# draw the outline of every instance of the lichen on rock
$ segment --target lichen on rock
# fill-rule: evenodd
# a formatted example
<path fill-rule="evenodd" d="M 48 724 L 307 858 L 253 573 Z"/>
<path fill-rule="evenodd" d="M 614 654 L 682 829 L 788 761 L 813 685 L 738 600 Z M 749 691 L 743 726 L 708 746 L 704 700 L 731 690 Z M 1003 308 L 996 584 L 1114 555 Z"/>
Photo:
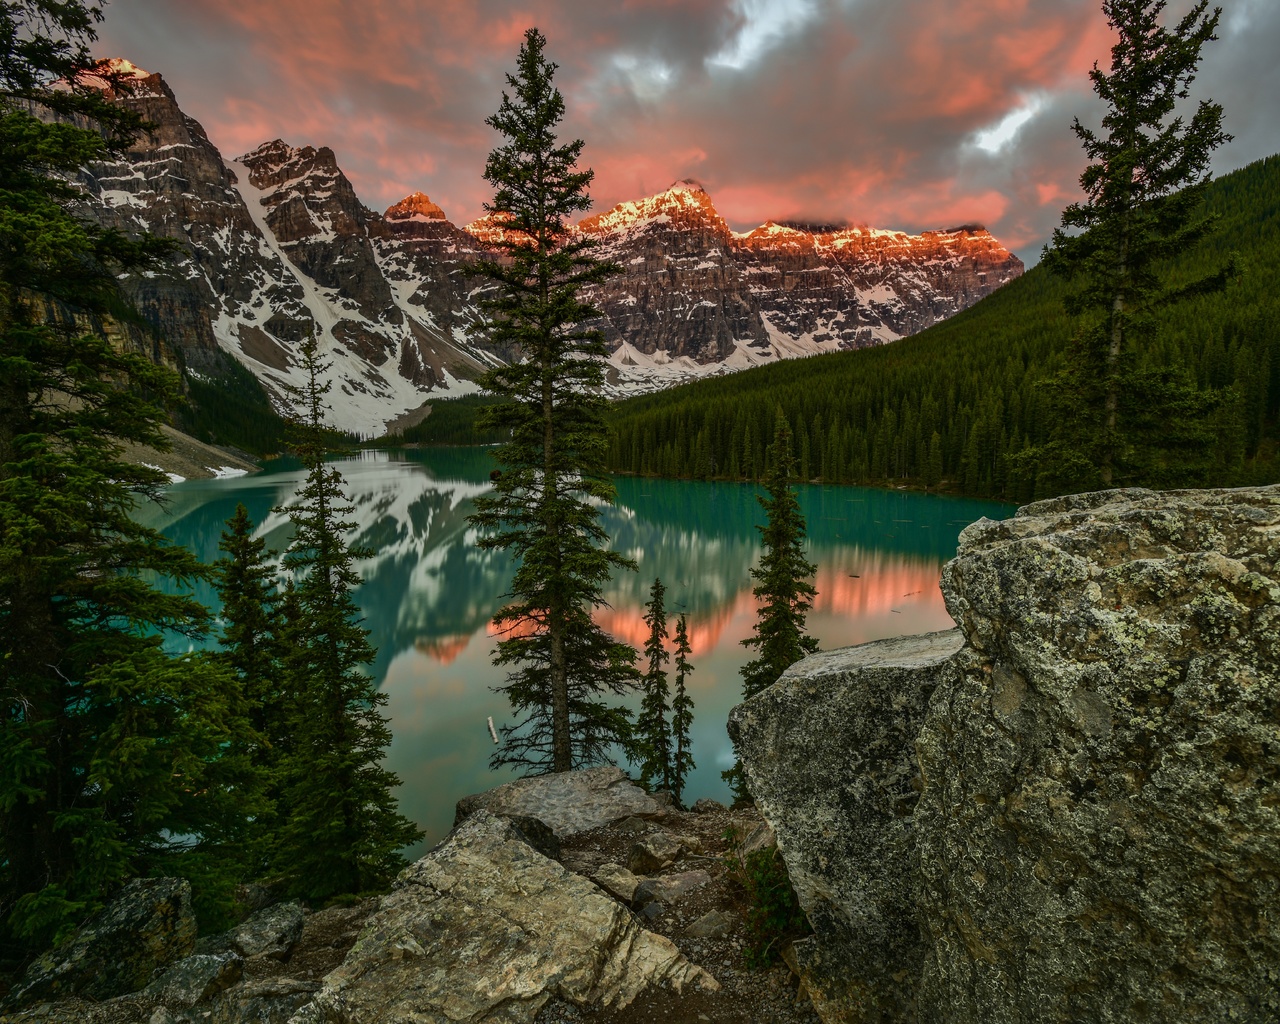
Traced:
<path fill-rule="evenodd" d="M 797 953 L 823 1019 L 980 1022 L 1280 1020 L 1280 601 L 1280 487 L 1207 491 L 1112 491 L 1036 503 L 1005 522 L 980 521 L 966 530 L 941 582 L 948 609 L 960 626 L 952 653 L 903 661 L 905 650 L 929 638 L 888 641 L 806 659 L 733 715 L 745 766 L 816 933 Z"/>

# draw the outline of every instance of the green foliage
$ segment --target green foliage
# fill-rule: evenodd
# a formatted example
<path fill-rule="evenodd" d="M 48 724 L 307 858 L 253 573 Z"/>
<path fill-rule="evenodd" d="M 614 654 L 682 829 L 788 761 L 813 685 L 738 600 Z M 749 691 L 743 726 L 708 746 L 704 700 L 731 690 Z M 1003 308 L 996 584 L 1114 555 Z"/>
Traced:
<path fill-rule="evenodd" d="M 1200 388 L 1183 365 L 1139 366 L 1136 356 L 1154 345 L 1159 325 L 1154 314 L 1185 298 L 1222 290 L 1234 270 L 1231 264 L 1172 287 L 1163 281 L 1170 258 L 1189 251 L 1207 234 L 1211 222 L 1201 213 L 1213 150 L 1231 138 L 1222 131 L 1222 107 L 1202 100 L 1189 123 L 1174 114 L 1177 103 L 1188 96 L 1204 43 L 1214 39 L 1221 8 L 1206 16 L 1207 0 L 1201 0 L 1171 31 L 1160 24 L 1165 0 L 1104 0 L 1103 10 L 1117 35 L 1109 74 L 1095 66 L 1091 73 L 1094 89 L 1108 107 L 1100 135 L 1076 120 L 1072 126 L 1091 162 L 1079 179 L 1087 199 L 1068 206 L 1044 256 L 1044 267 L 1073 285 L 1065 309 L 1080 322 L 1063 371 L 1046 383 L 1055 423 L 1050 442 L 1020 454 L 1021 462 L 1040 464 L 1039 476 L 1051 489 L 1080 490 L 1130 483 L 1200 482 L 1213 463 L 1218 433 L 1213 415 L 1234 398 L 1229 392 Z"/>
<path fill-rule="evenodd" d="M 376 656 L 351 595 L 361 581 L 352 561 L 365 552 L 350 548 L 344 537 L 356 525 L 347 519 L 353 510 L 341 473 L 325 464 L 324 397 L 330 385 L 321 384 L 314 337 L 303 346 L 307 383 L 300 396 L 302 409 L 292 449 L 308 472 L 295 504 L 280 509 L 294 524 L 294 536 L 283 563 L 295 575 L 295 588 L 286 595 L 286 622 L 282 629 L 284 676 L 288 692 L 288 746 L 280 758 L 280 822 L 276 839 L 276 863 L 292 894 L 314 900 L 370 890 L 387 882 L 404 863 L 399 850 L 421 838 L 422 832 L 398 812 L 392 790 L 400 781 L 380 764 L 392 737 L 382 709 L 388 697 L 377 691 L 365 668 Z"/>
<path fill-rule="evenodd" d="M 774 439 L 767 452 L 766 495 L 757 498 L 766 514 L 766 524 L 760 528 L 763 548 L 759 566 L 750 571 L 757 585 L 752 589 L 759 608 L 754 634 L 742 641 L 743 645 L 756 650 L 757 656 L 741 669 L 743 698 L 747 700 L 772 685 L 790 665 L 817 650 L 817 640 L 805 634 L 806 618 L 817 592 L 809 581 L 817 569 L 804 555 L 806 524 L 790 482 L 796 472 L 791 433 L 785 417 L 779 411 L 775 422 Z M 749 795 L 740 760 L 722 774 L 734 792 L 736 802 L 745 801 Z"/>
<path fill-rule="evenodd" d="M 801 453 L 809 447 L 811 476 L 832 484 L 929 484 L 970 494 L 1026 501 L 1049 492 L 1037 479 L 1044 464 L 1016 465 L 1010 457 L 1050 440 L 1057 415 L 1039 382 L 1062 371 L 1074 326 L 1064 310 L 1067 283 L 1038 266 L 967 310 L 915 336 L 874 348 L 786 361 L 617 403 L 610 416 L 616 432 L 609 454 L 609 467 L 627 473 L 694 476 L 694 450 L 699 443 L 710 453 L 718 477 L 754 479 L 760 477 L 777 407 L 783 408 Z M 1184 366 L 1198 388 L 1231 388 L 1239 398 L 1214 412 L 1212 463 L 1188 480 L 1174 462 L 1158 467 L 1162 484 L 1246 485 L 1280 479 L 1277 443 L 1280 439 L 1280 157 L 1270 157 L 1214 181 L 1203 192 L 1211 230 L 1196 248 L 1173 256 L 1159 270 L 1173 289 L 1214 274 L 1238 251 L 1244 272 L 1227 293 L 1198 294 L 1152 313 L 1158 325 L 1153 343 L 1135 356 L 1135 371 Z"/>
<path fill-rule="evenodd" d="M 228 355 L 219 353 L 217 371 L 207 375 L 187 374 L 187 401 L 179 407 L 177 420 L 180 430 L 207 443 L 235 447 L 260 455 L 271 454 L 282 450 L 285 437 L 285 420 L 274 409 L 262 385 L 247 368 Z"/>
<path fill-rule="evenodd" d="M 675 687 L 671 707 L 671 734 L 673 747 L 671 789 L 676 806 L 683 806 L 683 792 L 686 779 L 696 764 L 692 756 L 690 746 L 690 731 L 692 726 L 694 702 L 687 692 L 686 679 L 693 669 L 689 661 L 691 650 L 688 633 L 686 614 L 682 613 L 677 623 L 675 638 Z"/>
<path fill-rule="evenodd" d="M 0 308 L 0 945 L 19 955 L 63 934 L 129 876 L 174 870 L 194 853 L 227 864 L 257 792 L 252 767 L 241 755 L 250 731 L 236 679 L 208 657 L 164 655 L 158 636 L 171 629 L 197 639 L 205 631 L 206 611 L 187 596 L 163 594 L 151 581 L 165 576 L 185 586 L 207 574 L 191 555 L 130 518 L 136 499 L 157 494 L 164 475 L 120 458 L 126 443 L 165 447 L 159 424 L 177 386 L 173 375 L 139 356 L 115 351 L 98 330 L 105 319 L 126 312 L 115 275 L 154 268 L 169 246 L 148 238 L 132 240 L 78 220 L 71 212 L 80 195 L 69 183 L 81 165 L 124 151 L 142 123 L 82 82 L 96 68 L 86 52 L 100 9 L 76 0 L 22 0 L 0 4 Z M 45 123 L 31 113 L 42 106 L 74 122 Z"/>
<path fill-rule="evenodd" d="M 254 525 L 244 505 L 239 503 L 222 536 L 218 547 L 226 554 L 214 564 L 214 583 L 222 603 L 219 661 L 237 675 L 253 733 L 244 753 L 258 770 L 263 789 L 261 807 L 255 815 L 242 859 L 246 877 L 256 877 L 266 869 L 268 851 L 275 825 L 282 755 L 290 739 L 289 705 L 283 679 L 284 650 L 281 642 L 284 620 L 272 562 L 276 552 L 266 550 L 265 540 L 253 538 Z"/>
<path fill-rule="evenodd" d="M 751 969 L 764 969 L 778 960 L 787 943 L 809 933 L 811 929 L 790 881 L 785 863 L 776 847 L 756 850 L 744 856 L 739 833 L 731 828 L 725 835 L 731 847 L 725 858 L 727 877 L 740 891 L 745 905 L 744 918 L 748 935 L 744 958 Z"/>
<path fill-rule="evenodd" d="M 507 140 L 490 154 L 484 176 L 496 189 L 488 210 L 504 220 L 503 259 L 478 262 L 473 269 L 499 285 L 483 300 L 491 340 L 524 353 L 524 360 L 490 371 L 481 381 L 487 391 L 503 400 L 486 411 L 480 425 L 507 439 L 494 453 L 502 472 L 492 493 L 478 499 L 471 522 L 482 530 L 481 547 L 508 550 L 519 560 L 507 604 L 493 620 L 501 635 L 494 663 L 515 666 L 504 688 L 518 720 L 503 728 L 504 744 L 491 763 L 519 765 L 533 772 L 566 771 L 608 758 L 610 745 L 629 740 L 628 712 L 605 704 L 604 693 L 621 693 L 635 686 L 634 650 L 610 638 L 592 619 L 591 611 L 603 604 L 601 589 L 615 568 L 635 565 L 605 546 L 609 540 L 599 523 L 598 504 L 613 502 L 614 489 L 602 470 L 607 441 L 599 389 L 603 381 L 604 339 L 588 326 L 600 313 L 578 297 L 582 285 L 601 280 L 614 269 L 593 257 L 591 239 L 569 235 L 566 218 L 589 207 L 590 170 L 574 170 L 583 146 L 581 139 L 561 146 L 555 134 L 565 106 L 552 81 L 556 66 L 543 57 L 544 36 L 530 28 L 520 50 L 517 75 L 506 77 L 515 97 L 504 94 L 499 111 L 486 122 Z"/>
<path fill-rule="evenodd" d="M 381 443 L 389 445 L 413 444 L 434 445 L 480 445 L 495 444 L 505 440 L 506 436 L 500 428 L 481 426 L 484 411 L 502 400 L 489 395 L 470 395 L 457 398 L 431 402 L 430 414 L 418 424 L 382 439 Z"/>
<path fill-rule="evenodd" d="M 647 605 L 644 620 L 650 631 L 643 652 L 647 665 L 641 682 L 643 697 L 635 728 L 635 748 L 640 765 L 641 781 L 647 787 L 672 791 L 674 786 L 674 769 L 671 733 L 668 724 L 670 690 L 665 666 L 670 658 L 665 646 L 669 635 L 664 604 L 665 588 L 660 579 L 655 578 Z"/>

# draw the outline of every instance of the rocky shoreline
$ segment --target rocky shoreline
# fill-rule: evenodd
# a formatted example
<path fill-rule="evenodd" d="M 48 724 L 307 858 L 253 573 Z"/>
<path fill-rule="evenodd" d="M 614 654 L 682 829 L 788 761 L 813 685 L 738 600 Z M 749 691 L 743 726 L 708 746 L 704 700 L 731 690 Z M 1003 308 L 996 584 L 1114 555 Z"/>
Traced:
<path fill-rule="evenodd" d="M 388 895 L 312 912 L 295 902 L 266 906 L 227 933 L 196 938 L 186 883 L 172 879 L 136 881 L 69 945 L 35 963 L 11 993 L 8 1002 L 27 1004 L 0 1016 L 0 1024 L 363 1024 L 386 1020 L 558 1023 L 655 1021 L 728 1024 L 766 1019 L 784 1024 L 815 1024 L 818 1018 L 785 963 L 760 971 L 747 968 L 743 896 L 731 878 L 734 855 L 773 844 L 772 833 L 752 808 L 731 810 L 708 800 L 685 812 L 637 788 L 618 769 L 607 767 L 563 776 L 525 780 L 459 801 L 459 825 L 441 844 L 403 872 Z M 109 978 L 101 965 L 117 963 Z"/>

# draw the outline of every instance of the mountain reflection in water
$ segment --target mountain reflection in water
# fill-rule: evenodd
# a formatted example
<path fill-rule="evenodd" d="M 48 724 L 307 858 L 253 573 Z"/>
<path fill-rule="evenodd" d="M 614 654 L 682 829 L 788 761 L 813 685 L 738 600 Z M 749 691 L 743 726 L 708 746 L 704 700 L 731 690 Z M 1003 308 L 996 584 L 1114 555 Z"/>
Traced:
<path fill-rule="evenodd" d="M 436 842 L 449 830 L 457 797 L 506 781 L 510 774 L 489 772 L 488 715 L 499 725 L 509 716 L 505 700 L 491 689 L 504 678 L 490 663 L 494 643 L 489 624 L 511 579 L 512 563 L 505 553 L 480 550 L 467 520 L 476 496 L 489 489 L 490 456 L 485 449 L 450 448 L 361 453 L 338 461 L 355 506 L 352 542 L 375 552 L 359 564 L 364 583 L 355 596 L 379 653 L 372 670 L 386 694 L 394 738 L 387 764 L 401 777 L 400 806 Z M 738 671 L 751 655 L 740 643 L 754 628 L 755 608 L 749 571 L 760 555 L 758 525 L 764 521 L 754 485 L 618 478 L 618 503 L 602 515 L 616 548 L 638 561 L 641 571 L 616 576 L 596 617 L 612 634 L 639 647 L 645 636 L 643 605 L 655 575 L 665 581 L 670 627 L 681 612 L 687 613 L 695 668 L 688 685 L 696 703 L 692 740 L 697 767 L 689 781 L 686 798 L 728 796 L 718 773 L 733 760 L 724 722 L 739 693 Z M 817 566 L 817 599 L 808 624 L 824 650 L 891 636 L 950 628 L 938 585 L 940 565 L 954 554 L 959 530 L 980 517 L 1004 518 L 1012 506 L 894 491 L 807 485 L 797 488 L 809 531 L 808 556 Z M 289 541 L 289 521 L 271 509 L 289 501 L 304 477 L 297 464 L 282 458 L 254 477 L 181 483 L 169 489 L 167 505 L 140 508 L 137 517 L 209 561 L 216 559 L 224 522 L 243 501 L 269 546 L 281 551 Z M 216 611 L 216 594 L 202 584 L 195 594 Z"/>

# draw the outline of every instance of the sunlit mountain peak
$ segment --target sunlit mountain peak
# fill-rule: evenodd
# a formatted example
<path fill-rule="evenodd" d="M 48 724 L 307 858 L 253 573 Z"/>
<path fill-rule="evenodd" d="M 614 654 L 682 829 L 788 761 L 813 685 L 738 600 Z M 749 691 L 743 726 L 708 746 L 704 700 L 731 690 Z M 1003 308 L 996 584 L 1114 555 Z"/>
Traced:
<path fill-rule="evenodd" d="M 446 215 L 440 206 L 435 203 L 425 194 L 421 192 L 415 192 L 385 210 L 384 217 L 388 220 L 394 221 L 431 220 L 447 220 Z"/>

